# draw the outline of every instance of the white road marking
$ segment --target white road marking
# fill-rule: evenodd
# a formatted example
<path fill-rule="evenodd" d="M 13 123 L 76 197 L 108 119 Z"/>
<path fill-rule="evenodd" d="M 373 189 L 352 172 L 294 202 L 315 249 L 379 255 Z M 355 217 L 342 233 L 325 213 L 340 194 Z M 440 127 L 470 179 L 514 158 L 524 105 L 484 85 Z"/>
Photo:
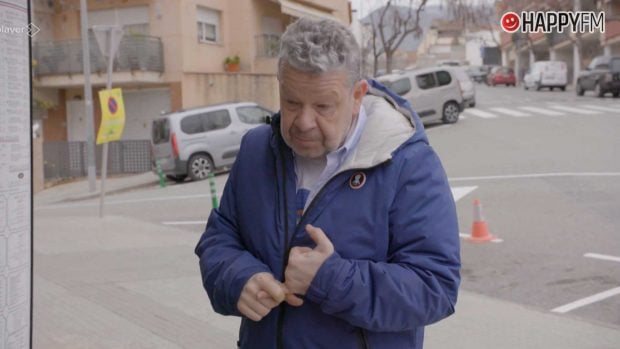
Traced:
<path fill-rule="evenodd" d="M 463 187 L 451 187 L 451 191 L 455 202 L 459 201 L 462 198 L 479 187 L 475 186 L 465 186 Z M 204 225 L 208 222 L 200 220 L 202 221 L 165 221 L 160 223 L 166 225 Z"/>
<path fill-rule="evenodd" d="M 478 188 L 477 186 L 468 186 L 464 187 L 451 187 L 452 194 L 454 198 L 454 201 L 457 202 L 462 198 L 474 190 Z"/>
<path fill-rule="evenodd" d="M 550 105 L 550 108 L 566 111 L 574 115 L 581 114 L 588 115 L 599 114 L 602 112 L 598 111 L 590 110 L 586 109 L 582 109 L 571 106 L 555 105 Z"/>
<path fill-rule="evenodd" d="M 610 261 L 619 262 L 620 262 L 620 257 L 613 256 L 594 253 L 585 253 L 583 257 Z"/>
<path fill-rule="evenodd" d="M 166 222 L 161 222 L 162 224 L 167 225 L 206 225 L 207 221 L 164 221 Z"/>
<path fill-rule="evenodd" d="M 449 178 L 449 181 L 462 181 L 485 180 L 510 179 L 536 178 L 559 177 L 620 177 L 620 172 L 612 172 L 590 173 L 568 173 L 535 173 L 531 174 L 511 175 L 482 176 L 470 177 L 459 177 Z"/>
<path fill-rule="evenodd" d="M 594 105 L 580 105 L 580 107 L 583 107 L 591 109 L 603 111 L 610 112 L 620 113 L 620 107 L 616 108 L 606 107 Z"/>
<path fill-rule="evenodd" d="M 500 107 L 497 107 L 493 108 L 488 108 L 494 111 L 512 116 L 517 117 L 529 117 L 532 115 L 527 113 L 526 113 L 513 109 L 504 108 Z"/>
<path fill-rule="evenodd" d="M 498 116 L 494 114 L 477 109 L 466 109 L 463 113 L 467 114 L 465 115 L 467 116 L 471 116 L 471 115 L 486 119 L 493 118 L 497 118 Z"/>
<path fill-rule="evenodd" d="M 460 238 L 467 239 L 471 238 L 471 236 L 472 235 L 468 234 L 459 233 Z M 497 239 L 495 239 L 489 241 L 495 243 L 499 243 L 503 242 L 503 239 L 495 238 Z"/>
<path fill-rule="evenodd" d="M 212 196 L 209 194 L 199 194 L 195 195 L 173 196 L 158 197 L 148 198 L 132 199 L 111 201 L 106 202 L 105 205 L 130 204 L 134 203 L 156 201 L 181 200 L 194 199 L 210 198 Z M 86 207 L 97 206 L 100 204 L 97 202 L 90 202 L 88 203 L 62 204 L 56 205 L 48 205 L 39 207 L 35 207 L 35 210 L 57 209 L 62 208 Z M 218 197 L 221 197 L 222 193 L 217 193 Z"/>
<path fill-rule="evenodd" d="M 553 309 L 550 311 L 563 314 L 573 310 L 593 303 L 598 302 L 616 295 L 620 294 L 620 286 L 615 288 L 611 289 L 576 301 Z"/>
<path fill-rule="evenodd" d="M 551 116 L 558 116 L 565 115 L 565 113 L 550 110 L 536 107 L 529 107 L 525 106 L 527 107 L 519 107 L 519 109 L 520 109 L 544 115 Z"/>

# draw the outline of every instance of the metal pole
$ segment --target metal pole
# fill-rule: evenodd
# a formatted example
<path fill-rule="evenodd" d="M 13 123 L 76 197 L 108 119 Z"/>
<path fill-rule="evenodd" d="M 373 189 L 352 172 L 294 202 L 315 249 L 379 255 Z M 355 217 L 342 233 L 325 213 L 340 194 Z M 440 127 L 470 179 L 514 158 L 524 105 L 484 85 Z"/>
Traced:
<path fill-rule="evenodd" d="M 82 41 L 82 51 L 84 83 L 84 94 L 85 110 L 87 133 L 87 155 L 88 165 L 87 170 L 89 186 L 89 192 L 94 192 L 96 189 L 95 140 L 93 107 L 92 100 L 92 89 L 90 79 L 91 72 L 90 61 L 88 26 L 87 4 L 86 0 L 80 0 L 81 37 Z"/>
<path fill-rule="evenodd" d="M 107 173 L 108 151 L 108 141 L 103 144 L 102 160 L 100 201 L 100 205 L 99 216 L 102 218 L 104 215 L 105 186 L 105 182 Z M 106 89 L 109 90 L 112 88 L 112 74 L 114 59 L 113 55 L 112 38 L 112 30 L 108 30 L 106 34 L 106 40 L 108 44 L 109 50 L 108 57 L 107 76 L 107 80 Z"/>
<path fill-rule="evenodd" d="M 573 44 L 573 85 L 576 86 L 578 77 L 580 73 L 581 69 L 581 61 L 579 47 L 580 42 L 580 38 L 577 33 L 573 35 L 575 40 Z M 580 5 L 580 0 L 574 0 L 574 11 L 580 11 L 581 6 Z"/>

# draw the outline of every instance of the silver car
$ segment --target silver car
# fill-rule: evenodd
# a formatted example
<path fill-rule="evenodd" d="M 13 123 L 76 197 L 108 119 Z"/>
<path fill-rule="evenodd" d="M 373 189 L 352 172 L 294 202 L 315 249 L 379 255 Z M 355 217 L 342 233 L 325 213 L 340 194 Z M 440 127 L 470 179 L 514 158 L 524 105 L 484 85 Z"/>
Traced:
<path fill-rule="evenodd" d="M 233 164 L 239 150 L 242 136 L 249 130 L 260 125 L 268 122 L 272 112 L 254 103 L 246 102 L 244 103 L 229 103 L 196 108 L 170 113 L 154 120 L 152 124 L 152 139 L 153 161 L 152 168 L 155 173 L 162 172 L 170 179 L 177 181 L 183 181 L 188 176 L 193 180 L 202 180 L 208 177 L 209 173 L 218 168 L 228 167 Z"/>
<path fill-rule="evenodd" d="M 434 67 L 407 71 L 397 74 L 392 74 L 379 77 L 378 81 L 383 84 L 397 94 L 408 100 L 423 122 L 440 121 L 447 123 L 456 123 L 464 106 L 462 91 L 458 80 L 450 70 L 451 67 Z"/>

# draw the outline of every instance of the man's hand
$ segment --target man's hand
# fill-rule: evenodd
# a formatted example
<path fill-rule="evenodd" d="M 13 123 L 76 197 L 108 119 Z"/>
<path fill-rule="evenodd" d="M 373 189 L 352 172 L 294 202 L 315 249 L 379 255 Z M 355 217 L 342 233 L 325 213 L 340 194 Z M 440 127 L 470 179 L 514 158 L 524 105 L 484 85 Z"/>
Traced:
<path fill-rule="evenodd" d="M 328 258 L 334 253 L 334 247 L 329 239 L 321 229 L 308 224 L 306 230 L 317 246 L 313 249 L 306 247 L 294 247 L 290 250 L 288 265 L 285 271 L 285 283 L 287 290 L 295 294 L 305 295 L 318 270 L 327 258 Z"/>
<path fill-rule="evenodd" d="M 268 314 L 271 310 L 279 305 L 283 301 L 287 301 L 290 305 L 299 306 L 304 302 L 288 291 L 284 284 L 275 279 L 271 273 L 266 272 L 262 272 L 254 275 L 248 280 L 243 289 L 237 304 L 237 308 L 243 315 L 252 320 L 259 321 Z"/>

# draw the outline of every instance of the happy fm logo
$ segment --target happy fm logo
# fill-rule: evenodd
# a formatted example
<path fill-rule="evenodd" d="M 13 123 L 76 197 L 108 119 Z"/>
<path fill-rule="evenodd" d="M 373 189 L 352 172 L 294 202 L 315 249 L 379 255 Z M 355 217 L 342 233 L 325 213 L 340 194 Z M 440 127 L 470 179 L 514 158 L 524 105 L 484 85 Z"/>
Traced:
<path fill-rule="evenodd" d="M 515 12 L 507 12 L 501 17 L 500 24 L 503 30 L 508 33 L 513 33 L 519 30 L 524 33 L 534 33 L 538 32 L 549 33 L 562 33 L 566 30 L 572 33 L 600 32 L 605 33 L 605 12 L 583 11 L 549 11 L 545 12 L 539 11 L 523 11 L 520 15 Z"/>

